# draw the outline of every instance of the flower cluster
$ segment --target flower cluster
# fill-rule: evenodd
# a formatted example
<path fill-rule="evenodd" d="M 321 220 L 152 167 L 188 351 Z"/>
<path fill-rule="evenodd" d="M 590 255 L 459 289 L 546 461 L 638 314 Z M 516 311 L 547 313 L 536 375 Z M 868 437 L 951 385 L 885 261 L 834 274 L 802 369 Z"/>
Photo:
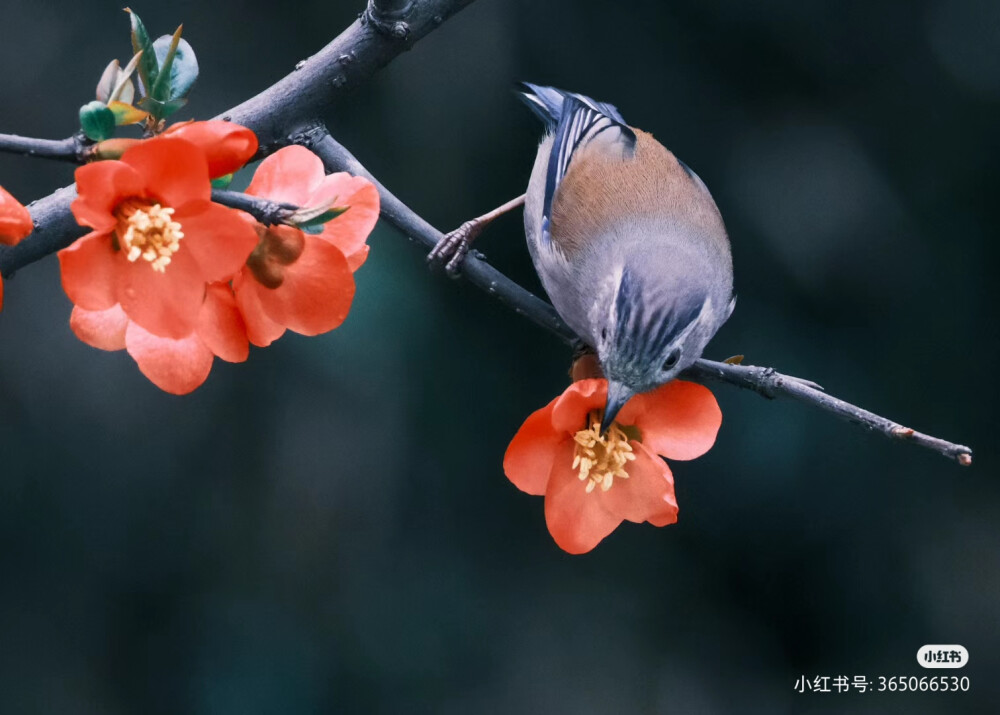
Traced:
<path fill-rule="evenodd" d="M 250 343 L 266 347 L 287 329 L 311 336 L 335 328 L 345 319 L 355 293 L 352 273 L 368 255 L 365 241 L 378 218 L 378 193 L 368 180 L 343 174 L 325 175 L 321 160 L 303 147 L 284 148 L 261 162 L 247 193 L 304 207 L 337 205 L 344 213 L 326 223 L 315 236 L 293 226 L 263 226 L 246 213 L 211 202 L 211 179 L 235 172 L 257 152 L 257 139 L 250 130 L 227 122 L 212 121 L 182 124 L 154 138 L 130 143 L 118 159 L 91 163 L 76 170 L 78 197 L 71 206 L 77 221 L 93 230 L 59 253 L 63 289 L 74 304 L 70 325 L 80 340 L 103 350 L 127 350 L 144 374 L 163 391 L 185 395 L 205 382 L 215 357 L 235 363 L 247 359 Z"/>
<path fill-rule="evenodd" d="M 586 378 L 572 383 L 560 396 L 528 417 L 509 445 L 504 460 L 504 471 L 513 484 L 530 495 L 544 495 L 545 521 L 554 540 L 566 552 L 577 554 L 590 551 L 625 520 L 662 526 L 676 522 L 678 510 L 672 473 L 661 457 L 689 461 L 710 450 L 721 425 L 721 412 L 712 393 L 702 385 L 676 380 L 649 393 L 636 395 L 622 408 L 612 426 L 602 435 L 600 424 L 607 393 L 607 381 L 602 378 Z"/>

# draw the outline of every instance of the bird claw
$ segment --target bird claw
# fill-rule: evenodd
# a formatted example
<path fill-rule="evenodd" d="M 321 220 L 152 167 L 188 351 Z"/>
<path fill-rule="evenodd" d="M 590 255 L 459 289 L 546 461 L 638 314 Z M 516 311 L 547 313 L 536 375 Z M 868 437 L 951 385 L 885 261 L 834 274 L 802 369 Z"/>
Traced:
<path fill-rule="evenodd" d="M 456 279 L 460 274 L 462 265 L 470 249 L 472 241 L 482 231 L 482 224 L 474 219 L 464 223 L 460 226 L 443 237 L 428 254 L 427 262 L 433 266 L 443 266 L 448 275 Z"/>

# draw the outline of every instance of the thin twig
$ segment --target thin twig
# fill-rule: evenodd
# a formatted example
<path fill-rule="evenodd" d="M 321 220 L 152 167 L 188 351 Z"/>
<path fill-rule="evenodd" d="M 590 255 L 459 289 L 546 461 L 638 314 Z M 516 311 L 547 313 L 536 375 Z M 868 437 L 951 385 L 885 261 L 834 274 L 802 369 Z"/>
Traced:
<path fill-rule="evenodd" d="M 0 152 L 9 153 L 33 157 L 53 159 L 79 164 L 84 162 L 93 143 L 81 134 L 59 140 L 41 139 L 0 133 Z"/>
<path fill-rule="evenodd" d="M 700 358 L 683 376 L 698 382 L 722 382 L 752 390 L 768 398 L 784 396 L 809 404 L 843 419 L 894 439 L 904 440 L 932 450 L 965 466 L 972 464 L 972 450 L 967 446 L 956 444 L 921 433 L 827 394 L 813 382 L 782 374 L 769 367 L 729 364 Z M 426 249 L 431 249 L 445 237 L 416 214 L 375 179 L 348 150 L 333 139 L 323 127 L 314 127 L 297 134 L 297 140 L 308 146 L 321 157 L 329 171 L 345 171 L 368 178 L 376 185 L 380 194 L 382 215 L 409 238 Z M 509 279 L 486 262 L 480 253 L 471 251 L 462 265 L 462 276 L 475 285 L 485 290 L 511 309 L 552 333 L 573 347 L 581 342 L 550 305 Z"/>
<path fill-rule="evenodd" d="M 212 189 L 212 201 L 223 205 L 243 211 L 251 215 L 259 222 L 266 225 L 273 225 L 285 222 L 295 211 L 298 207 L 290 204 L 271 201 L 239 192 L 219 189 Z"/>

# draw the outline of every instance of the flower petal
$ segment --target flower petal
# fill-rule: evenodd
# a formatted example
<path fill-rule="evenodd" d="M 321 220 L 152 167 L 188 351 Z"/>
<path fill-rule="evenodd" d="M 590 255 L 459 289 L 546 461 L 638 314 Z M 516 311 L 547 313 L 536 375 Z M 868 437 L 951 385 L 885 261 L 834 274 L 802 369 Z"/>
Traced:
<path fill-rule="evenodd" d="M 198 265 L 190 250 L 185 250 L 186 236 L 181 242 L 181 248 L 172 255 L 170 263 L 162 273 L 154 270 L 149 262 L 141 259 L 131 263 L 122 259 L 118 284 L 117 299 L 130 319 L 154 335 L 177 339 L 184 338 L 194 330 L 204 297 L 205 283 Z"/>
<path fill-rule="evenodd" d="M 622 517 L 609 512 L 597 492 L 599 487 L 590 493 L 586 492 L 586 483 L 578 479 L 578 472 L 571 468 L 574 451 L 573 440 L 565 440 L 556 451 L 545 496 L 545 516 L 549 532 L 559 547 L 571 554 L 580 554 L 590 551 L 622 522 Z"/>
<path fill-rule="evenodd" d="M 722 413 L 714 396 L 708 388 L 692 382 L 674 380 L 648 393 L 637 395 L 622 409 L 620 422 L 624 424 L 635 424 L 641 431 L 643 444 L 653 451 L 669 459 L 688 460 L 701 456 L 713 446 L 722 421 Z"/>
<path fill-rule="evenodd" d="M 234 292 L 237 304 L 246 326 L 247 337 L 251 343 L 259 347 L 266 347 L 279 338 L 284 334 L 285 328 L 277 323 L 267 316 L 259 298 L 259 291 L 266 290 L 255 281 L 249 274 L 249 269 L 244 269 L 233 281 Z"/>
<path fill-rule="evenodd" d="M 145 179 L 134 167 L 121 161 L 108 160 L 90 163 L 76 169 L 74 174 L 78 196 L 71 204 L 71 211 L 79 224 L 90 227 L 99 232 L 109 232 L 118 224 L 113 212 L 120 202 L 126 198 L 143 195 L 146 183 Z"/>
<path fill-rule="evenodd" d="M 107 235 L 92 233 L 79 239 L 68 247 L 59 251 L 58 256 L 60 264 L 62 285 L 66 294 L 73 303 L 87 310 L 105 310 L 117 304 L 116 286 L 120 271 L 120 257 L 112 247 L 110 239 Z"/>
<path fill-rule="evenodd" d="M 604 408 L 607 394 L 607 381 L 603 379 L 586 379 L 571 383 L 557 400 L 553 408 L 552 419 L 554 428 L 559 431 L 572 434 L 586 427 L 588 412 Z"/>
<path fill-rule="evenodd" d="M 126 349 L 125 335 L 128 324 L 128 317 L 117 303 L 110 308 L 98 311 L 86 310 L 77 306 L 73 307 L 70 318 L 70 327 L 79 339 L 90 346 L 107 351 L 114 351 Z"/>
<path fill-rule="evenodd" d="M 217 178 L 236 171 L 254 156 L 258 148 L 258 139 L 252 130 L 237 124 L 220 120 L 192 121 L 175 125 L 167 130 L 163 136 L 185 139 L 198 146 L 206 156 L 210 178 Z"/>
<path fill-rule="evenodd" d="M 318 236 L 338 247 L 348 259 L 349 266 L 353 272 L 363 264 L 368 254 L 367 239 L 376 224 L 379 217 L 380 205 L 379 194 L 373 183 L 362 177 L 353 176 L 344 172 L 339 172 L 325 177 L 320 186 L 309 200 L 309 205 L 317 205 L 335 198 L 337 206 L 349 206 L 348 210 L 325 224 L 324 229 Z"/>
<path fill-rule="evenodd" d="M 625 467 L 630 477 L 626 479 L 616 478 L 608 491 L 598 494 L 608 511 L 624 519 L 637 523 L 648 521 L 660 526 L 676 522 L 678 510 L 672 474 L 668 466 L 662 459 L 639 442 L 631 441 L 636 458 Z"/>
<path fill-rule="evenodd" d="M 0 185 L 0 244 L 15 245 L 33 231 L 33 221 L 29 211 L 14 197 Z"/>
<path fill-rule="evenodd" d="M 242 219 L 240 212 L 208 201 L 195 200 L 177 208 L 172 218 L 180 224 L 185 237 L 181 240 L 181 249 L 190 251 L 200 268 L 203 279 L 208 282 L 229 280 L 239 271 L 257 244 L 258 239 L 252 224 Z"/>
<path fill-rule="evenodd" d="M 275 289 L 269 289 L 259 284 L 254 285 L 263 310 L 271 320 L 295 332 L 305 335 L 316 335 L 336 328 L 343 322 L 349 311 L 355 291 L 354 280 L 343 254 L 335 247 L 310 235 L 306 235 L 303 252 L 295 262 L 285 267 L 283 284 Z"/>
<path fill-rule="evenodd" d="M 246 190 L 247 194 L 266 198 L 278 202 L 287 202 L 300 207 L 305 206 L 314 192 L 320 185 L 325 175 L 322 160 L 311 151 L 302 146 L 292 145 L 281 149 L 263 160 L 258 167 L 252 180 Z"/>
<path fill-rule="evenodd" d="M 205 299 L 199 317 L 197 331 L 202 340 L 215 355 L 229 362 L 243 362 L 248 358 L 249 348 L 246 326 L 237 306 L 235 298 L 229 285 L 222 283 L 207 285 Z"/>
<path fill-rule="evenodd" d="M 161 136 L 142 141 L 126 150 L 122 156 L 121 161 L 131 166 L 141 174 L 145 182 L 147 196 L 158 200 L 165 206 L 177 208 L 191 200 L 209 200 L 211 193 L 208 165 L 204 152 L 192 143 L 182 139 Z"/>
<path fill-rule="evenodd" d="M 552 410 L 557 398 L 546 406 L 532 413 L 524 422 L 511 441 L 506 451 L 503 462 L 504 471 L 509 480 L 521 491 L 534 495 L 541 495 L 545 493 L 555 454 L 560 442 L 566 436 L 556 431 L 552 426 Z"/>
<path fill-rule="evenodd" d="M 160 389 L 173 394 L 181 395 L 191 392 L 203 383 L 211 370 L 213 354 L 195 333 L 179 340 L 161 337 L 150 333 L 134 322 L 130 322 L 126 331 L 126 346 L 129 353 L 137 363 L 141 372 Z"/>

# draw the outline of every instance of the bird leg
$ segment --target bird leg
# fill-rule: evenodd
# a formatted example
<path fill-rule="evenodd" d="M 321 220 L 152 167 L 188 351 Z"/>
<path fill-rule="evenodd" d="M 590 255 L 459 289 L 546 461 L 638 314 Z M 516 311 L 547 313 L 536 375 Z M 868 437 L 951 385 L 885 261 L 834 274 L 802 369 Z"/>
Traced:
<path fill-rule="evenodd" d="M 428 254 L 427 261 L 432 264 L 443 265 L 450 276 L 456 277 L 473 241 L 489 223 L 498 217 L 524 204 L 525 197 L 523 194 L 518 197 L 483 215 L 465 222 L 456 229 L 444 236 Z"/>

